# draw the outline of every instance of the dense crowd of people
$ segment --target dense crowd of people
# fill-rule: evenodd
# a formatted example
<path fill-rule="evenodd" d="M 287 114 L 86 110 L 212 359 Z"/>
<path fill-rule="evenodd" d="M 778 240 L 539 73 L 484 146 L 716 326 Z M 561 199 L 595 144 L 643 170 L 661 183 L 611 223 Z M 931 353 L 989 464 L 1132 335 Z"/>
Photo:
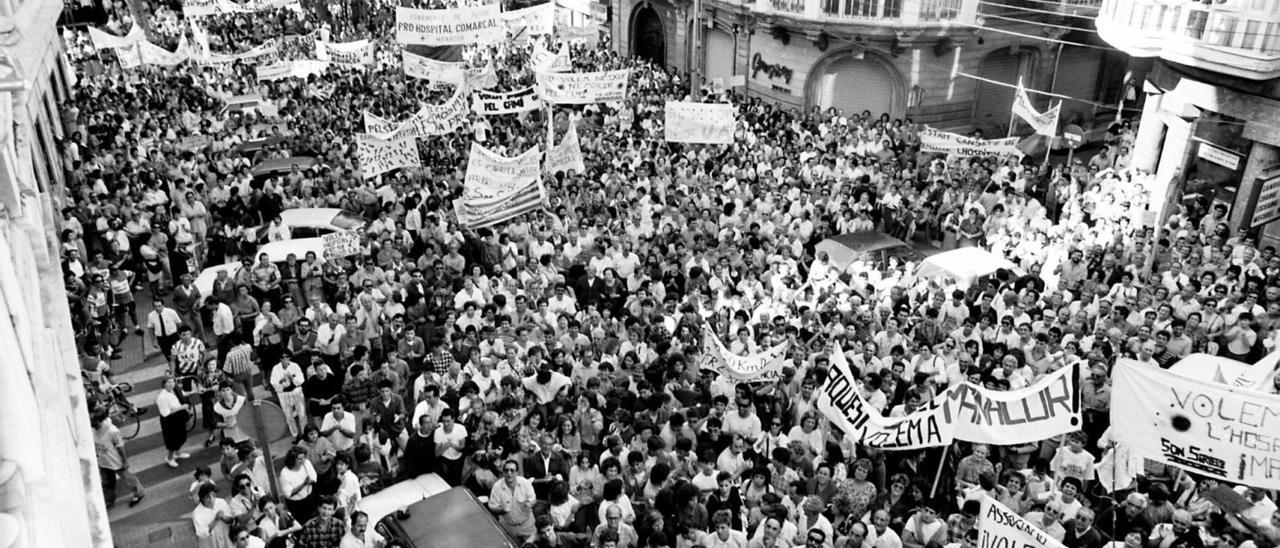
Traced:
<path fill-rule="evenodd" d="M 1222 512 L 1206 494 L 1218 481 L 1149 462 L 1132 484 L 1105 486 L 1094 477 L 1094 464 L 1108 447 L 1109 370 L 1120 356 L 1165 367 L 1196 351 L 1254 361 L 1280 341 L 1280 257 L 1251 233 L 1231 230 L 1223 208 L 1178 207 L 1158 231 L 1151 175 L 1127 167 L 1134 133 L 1128 122 L 1114 127 L 1102 152 L 1069 165 L 1039 166 L 1027 160 L 921 154 L 914 122 L 870 113 L 786 109 L 730 91 L 708 90 L 707 101 L 733 102 L 739 113 L 734 145 L 686 146 L 663 140 L 663 104 L 689 95 L 688 78 L 645 60 L 622 58 L 605 45 L 572 45 L 574 71 L 632 69 L 627 100 L 500 117 L 471 116 L 464 128 L 417 141 L 422 166 L 362 179 L 355 149 L 364 111 L 397 120 L 454 92 L 402 74 L 389 5 L 360 3 L 361 8 L 318 6 L 187 20 L 173 7 L 150 7 L 153 39 L 166 45 L 202 33 L 216 52 L 240 53 L 270 38 L 319 32 L 374 40 L 378 62 L 299 79 L 257 82 L 254 62 L 120 69 L 68 33 L 82 76 L 64 115 L 69 191 L 62 233 L 66 281 L 91 391 L 107 390 L 122 340 L 133 334 L 170 360 L 171 376 L 157 401 L 170 467 L 186 457 L 185 414 L 197 412 L 221 459 L 199 467 L 191 487 L 193 524 L 202 546 L 393 547 L 357 508 L 358 500 L 397 481 L 431 473 L 476 492 L 511 536 L 531 546 L 977 548 L 977 495 L 988 493 L 1070 548 L 1275 547 L 1280 524 L 1272 492 L 1241 488 L 1254 506 L 1244 513 Z M 1081 363 L 1084 425 L 1066 438 L 1003 446 L 958 443 L 947 460 L 937 450 L 879 451 L 845 438 L 814 406 L 836 344 L 844 350 L 866 400 L 888 416 L 906 415 L 946 387 L 969 380 L 997 390 L 1018 389 L 1062 368 Z M 507 156 L 545 145 L 547 125 L 577 124 L 587 172 L 546 174 L 549 203 L 540 211 L 486 229 L 459 226 L 453 212 L 473 140 Z M 1017 264 L 969 284 L 915 276 L 910 259 L 837 264 L 815 246 L 829 236 L 861 230 L 884 230 L 921 248 L 981 246 Z M 279 264 L 255 253 L 260 244 L 290 237 L 278 222 L 282 210 L 335 206 L 364 217 L 362 253 L 347 257 L 294 256 Z M 790 342 L 781 380 L 737 384 L 699 367 L 704 323 L 737 355 Z M 267 461 L 235 418 L 258 385 L 279 401 L 295 439 L 272 486 Z M 135 485 L 134 505 L 144 496 L 112 421 L 96 413 L 93 422 L 108 504 L 114 504 L 116 476 Z M 467 62 L 495 61 L 500 91 L 533 84 L 527 44 L 464 48 Z M 316 166 L 257 176 L 251 169 L 268 159 L 316 157 Z M 204 295 L 192 283 L 203 268 L 242 263 Z M 256 93 L 276 111 L 224 109 L 225 99 Z M 114 30 L 126 31 L 132 18 L 122 12 Z"/>

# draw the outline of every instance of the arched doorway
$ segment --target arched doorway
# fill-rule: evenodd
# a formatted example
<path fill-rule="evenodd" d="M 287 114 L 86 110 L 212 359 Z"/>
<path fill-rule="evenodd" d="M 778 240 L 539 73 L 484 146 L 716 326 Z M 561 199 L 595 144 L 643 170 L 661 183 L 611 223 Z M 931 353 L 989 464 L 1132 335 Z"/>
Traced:
<path fill-rule="evenodd" d="M 900 117 L 905 110 L 905 96 L 903 79 L 891 63 L 878 54 L 863 50 L 847 50 L 834 53 L 819 61 L 810 75 L 808 94 L 813 104 L 823 109 L 838 108 L 845 117 L 856 115 L 869 110 L 873 118 L 877 118 L 883 113 L 887 113 L 892 117 Z"/>
<path fill-rule="evenodd" d="M 661 18 L 657 11 L 648 5 L 641 5 L 637 9 L 633 19 L 632 34 L 632 52 L 633 56 L 654 61 L 662 66 L 666 67 L 665 32 Z"/>

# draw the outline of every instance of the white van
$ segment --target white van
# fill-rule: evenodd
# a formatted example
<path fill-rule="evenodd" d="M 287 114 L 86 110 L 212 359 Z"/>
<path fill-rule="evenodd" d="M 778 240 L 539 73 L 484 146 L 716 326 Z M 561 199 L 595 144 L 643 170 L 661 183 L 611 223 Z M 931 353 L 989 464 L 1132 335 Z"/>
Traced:
<path fill-rule="evenodd" d="M 299 262 L 305 260 L 307 253 L 312 252 L 322 259 L 329 259 L 325 254 L 324 237 L 312 237 L 267 243 L 261 246 L 251 259 L 256 263 L 259 255 L 266 253 L 271 262 L 279 266 L 283 265 L 290 254 L 294 255 Z M 234 278 L 242 266 L 242 262 L 230 262 L 224 264 L 206 268 L 194 280 L 193 285 L 200 291 L 201 297 L 199 305 L 202 305 L 205 298 L 212 293 L 213 284 L 219 271 L 228 271 L 228 278 Z"/>

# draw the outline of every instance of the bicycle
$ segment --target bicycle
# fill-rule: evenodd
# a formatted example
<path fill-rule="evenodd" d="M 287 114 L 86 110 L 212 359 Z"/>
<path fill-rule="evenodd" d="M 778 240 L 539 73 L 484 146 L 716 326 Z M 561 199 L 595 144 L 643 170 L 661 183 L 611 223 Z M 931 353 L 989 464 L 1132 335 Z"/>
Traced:
<path fill-rule="evenodd" d="M 180 402 L 187 404 L 189 409 L 185 423 L 185 428 L 187 432 L 192 432 L 199 423 L 198 416 L 198 410 L 201 406 L 200 402 L 191 396 L 199 393 L 201 389 L 200 378 L 196 375 L 182 375 L 175 377 L 175 390 Z"/>
<path fill-rule="evenodd" d="M 119 430 L 122 437 L 127 440 L 135 438 L 140 432 L 141 421 L 139 417 L 145 413 L 146 409 L 139 409 L 129 401 L 126 395 L 133 391 L 133 384 L 126 382 L 122 382 L 110 386 L 104 391 L 96 387 L 91 388 L 87 387 L 94 396 L 96 401 L 94 407 L 96 411 L 105 412 L 112 422 Z"/>

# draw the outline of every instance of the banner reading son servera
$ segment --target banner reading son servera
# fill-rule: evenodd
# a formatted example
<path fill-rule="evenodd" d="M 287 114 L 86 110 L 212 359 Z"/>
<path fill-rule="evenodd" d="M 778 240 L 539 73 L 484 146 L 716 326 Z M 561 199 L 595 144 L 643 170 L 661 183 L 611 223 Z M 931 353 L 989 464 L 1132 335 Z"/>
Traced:
<path fill-rule="evenodd" d="M 516 193 L 501 199 L 481 204 L 468 203 L 465 199 L 460 198 L 453 201 L 456 216 L 459 223 L 467 228 L 476 229 L 495 225 L 509 220 L 523 214 L 535 211 L 543 207 L 546 200 L 545 192 L 542 185 L 538 183 L 527 187 Z"/>
<path fill-rule="evenodd" d="M 1003 158 L 1020 158 L 1024 155 L 1015 145 L 1021 140 L 1017 138 L 995 139 L 990 140 L 967 137 L 955 133 L 945 132 L 929 127 L 924 127 L 919 134 L 922 152 L 953 154 L 964 156 L 997 156 Z"/>
<path fill-rule="evenodd" d="M 358 134 L 357 139 L 357 157 L 363 178 L 368 179 L 398 168 L 416 166 L 420 165 L 416 142 L 413 137 L 399 137 L 390 141 L 377 136 L 366 134 Z"/>
<path fill-rule="evenodd" d="M 537 186 L 540 180 L 540 166 L 541 152 L 536 146 L 515 157 L 505 157 L 473 142 L 470 151 L 464 182 L 462 201 L 471 206 L 481 205 L 505 199 L 510 196 L 524 191 L 530 186 Z"/>
<path fill-rule="evenodd" d="M 1117 438 L 1125 440 L 1129 449 L 1137 456 L 1184 468 L 1213 478 L 1265 489 L 1280 489 L 1280 412 L 1280 396 L 1188 379 L 1174 373 L 1122 358 L 1117 363 L 1112 374 L 1111 423 Z"/>
<path fill-rule="evenodd" d="M 721 144 L 732 144 L 734 140 L 735 120 L 734 106 L 727 104 L 701 103 L 668 101 L 665 105 L 665 139 L 670 142 Z"/>
<path fill-rule="evenodd" d="M 749 382 L 768 382 L 776 380 L 781 377 L 781 371 L 786 362 L 785 357 L 790 342 L 784 342 L 763 351 L 746 356 L 739 356 L 732 353 L 722 344 L 718 337 L 707 324 L 703 324 L 704 343 L 703 354 L 699 366 L 738 381 Z"/>
<path fill-rule="evenodd" d="M 545 103 L 556 104 L 584 104 L 621 101 L 626 98 L 630 70 L 611 71 L 579 73 L 556 73 L 544 72 L 536 73 L 539 94 Z"/>
<path fill-rule="evenodd" d="M 980 499 L 980 512 L 977 522 L 979 537 L 978 547 L 983 548 L 1065 548 L 1062 543 L 1029 521 L 988 495 L 983 494 Z"/>
<path fill-rule="evenodd" d="M 575 123 L 571 122 L 565 138 L 560 142 L 555 144 L 548 148 L 544 169 L 545 172 L 553 174 L 561 171 L 565 172 L 574 171 L 581 173 L 585 172 L 585 164 Z"/>
<path fill-rule="evenodd" d="M 915 449 L 948 445 L 957 439 L 976 443 L 1003 444 L 1032 442 L 1078 430 L 1081 426 L 1077 379 L 1072 368 L 1065 368 L 1045 376 L 1025 389 L 1003 392 L 993 391 L 968 383 L 952 386 L 941 392 L 931 401 L 903 417 L 886 418 L 859 394 L 859 381 L 854 376 L 838 345 L 832 355 L 830 372 L 819 390 L 818 408 L 833 424 L 860 443 L 880 449 Z"/>
<path fill-rule="evenodd" d="M 505 34 L 505 26 L 499 4 L 494 3 L 479 6 L 444 9 L 422 9 L 402 7 L 396 7 L 396 41 L 402 44 L 417 44 L 437 46 L 475 43 L 486 44 L 501 41 Z"/>

